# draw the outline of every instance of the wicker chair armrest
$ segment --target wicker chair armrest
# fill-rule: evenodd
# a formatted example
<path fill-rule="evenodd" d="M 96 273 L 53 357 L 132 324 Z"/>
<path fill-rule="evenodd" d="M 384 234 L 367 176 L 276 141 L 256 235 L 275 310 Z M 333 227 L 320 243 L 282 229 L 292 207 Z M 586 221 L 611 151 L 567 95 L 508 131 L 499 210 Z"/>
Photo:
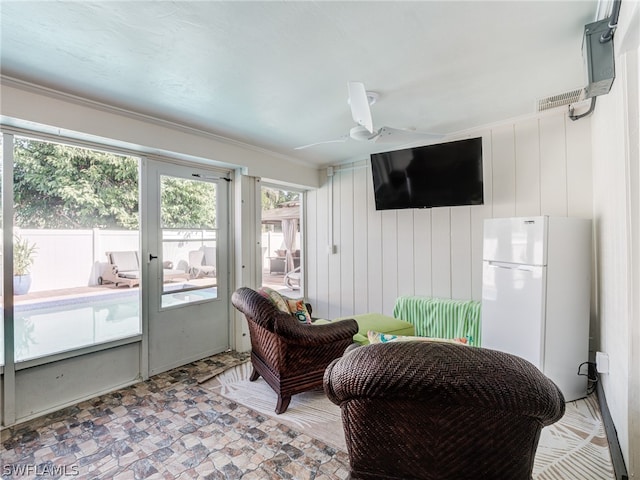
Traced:
<path fill-rule="evenodd" d="M 336 342 L 352 338 L 358 331 L 358 325 L 356 321 L 352 319 L 343 320 L 321 325 L 305 324 L 300 322 L 294 316 L 283 314 L 277 316 L 274 326 L 274 332 L 282 338 L 282 340 L 290 344 L 305 346 L 311 346 Z"/>
<path fill-rule="evenodd" d="M 414 399 L 420 402 L 436 405 L 474 405 L 506 411 L 516 411 L 539 419 L 546 425 L 557 421 L 564 413 L 564 399 L 558 387 L 534 366 L 520 357 L 492 350 L 447 343 L 414 341 L 370 345 L 354 349 L 329 365 L 324 376 L 325 393 L 332 402 L 339 405 L 355 398 Z"/>

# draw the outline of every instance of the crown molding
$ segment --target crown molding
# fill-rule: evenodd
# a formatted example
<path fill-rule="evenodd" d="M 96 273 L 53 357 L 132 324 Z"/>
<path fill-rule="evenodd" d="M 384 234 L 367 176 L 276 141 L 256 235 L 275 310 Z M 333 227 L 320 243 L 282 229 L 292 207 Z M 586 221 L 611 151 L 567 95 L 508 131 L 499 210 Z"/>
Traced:
<path fill-rule="evenodd" d="M 9 76 L 0 74 L 0 84 L 74 104 L 108 113 L 126 117 L 134 120 L 155 125 L 188 134 L 205 138 L 260 154 L 278 158 L 285 161 L 311 168 L 319 169 L 318 165 L 297 158 L 240 141 L 219 135 L 213 132 L 186 125 L 172 121 L 137 112 L 61 91 Z"/>

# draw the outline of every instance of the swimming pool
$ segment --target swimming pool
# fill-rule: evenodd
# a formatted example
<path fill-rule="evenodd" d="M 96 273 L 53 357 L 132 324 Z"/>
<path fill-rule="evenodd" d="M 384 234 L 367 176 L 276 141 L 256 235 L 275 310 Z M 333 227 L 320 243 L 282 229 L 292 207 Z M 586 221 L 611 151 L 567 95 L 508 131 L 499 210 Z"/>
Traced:
<path fill-rule="evenodd" d="M 140 298 L 139 289 L 127 289 L 60 299 L 16 305 L 14 315 L 15 361 L 19 362 L 133 336 L 141 334 Z M 217 297 L 217 288 L 208 288 L 183 292 L 167 293 L 163 294 L 163 306 L 171 306 Z"/>

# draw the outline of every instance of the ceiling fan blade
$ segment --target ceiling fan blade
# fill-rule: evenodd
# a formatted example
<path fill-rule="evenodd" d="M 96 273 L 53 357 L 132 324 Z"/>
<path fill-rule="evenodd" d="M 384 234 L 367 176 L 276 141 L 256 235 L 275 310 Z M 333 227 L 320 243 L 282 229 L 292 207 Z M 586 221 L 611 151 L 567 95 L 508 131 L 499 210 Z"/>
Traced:
<path fill-rule="evenodd" d="M 359 82 L 348 82 L 349 103 L 350 105 L 353 120 L 358 124 L 366 128 L 370 133 L 374 132 L 369 100 L 363 83 Z"/>
<path fill-rule="evenodd" d="M 384 126 L 380 128 L 378 133 L 379 133 L 375 141 L 379 143 L 396 143 L 435 140 L 443 138 L 444 134 L 438 134 L 425 132 L 421 132 L 412 130 L 398 129 Z"/>
<path fill-rule="evenodd" d="M 346 136 L 343 136 L 338 139 L 324 141 L 316 142 L 314 143 L 296 147 L 295 146 L 294 150 L 300 150 L 319 145 L 323 144 L 336 143 L 341 143 L 345 142 L 349 139 L 349 135 L 344 135 Z"/>

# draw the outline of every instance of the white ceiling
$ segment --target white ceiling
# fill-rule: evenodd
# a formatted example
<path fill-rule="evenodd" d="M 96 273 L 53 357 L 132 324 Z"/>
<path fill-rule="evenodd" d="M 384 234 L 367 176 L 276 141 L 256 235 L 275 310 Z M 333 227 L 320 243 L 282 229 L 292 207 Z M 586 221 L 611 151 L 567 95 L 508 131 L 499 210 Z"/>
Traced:
<path fill-rule="evenodd" d="M 595 20 L 597 1 L 425 1 L 421 2 L 319 1 L 260 2 L 226 1 L 31 2 L 2 0 L 0 4 L 1 39 L 0 60 L 3 75 L 201 129 L 321 166 L 366 157 L 370 152 L 394 149 L 393 145 L 350 141 L 294 150 L 296 146 L 342 137 L 354 125 L 347 101 L 347 81 L 361 81 L 381 97 L 372 108 L 374 127 L 387 126 L 447 134 L 535 112 L 537 100 L 585 86 L 581 48 L 584 25 Z"/>

